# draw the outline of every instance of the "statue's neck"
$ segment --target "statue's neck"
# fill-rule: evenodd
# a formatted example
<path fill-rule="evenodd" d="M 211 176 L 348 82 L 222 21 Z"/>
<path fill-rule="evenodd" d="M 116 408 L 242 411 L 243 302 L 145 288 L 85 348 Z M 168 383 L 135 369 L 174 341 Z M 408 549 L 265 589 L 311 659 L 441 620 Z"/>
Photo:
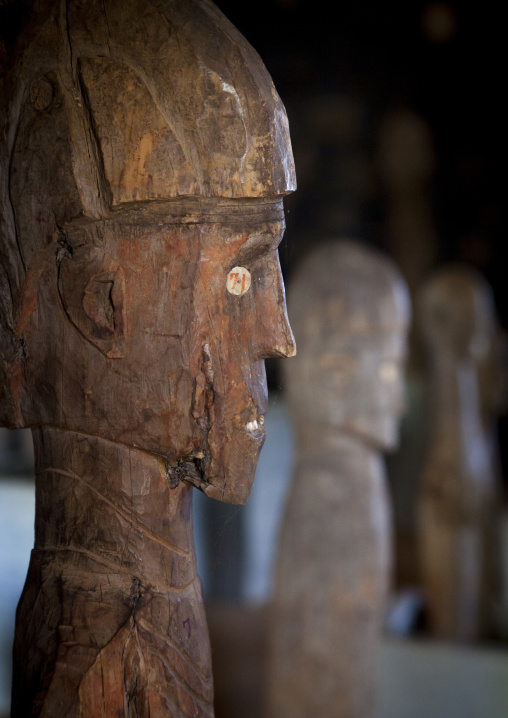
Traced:
<path fill-rule="evenodd" d="M 84 554 L 115 571 L 124 571 L 162 586 L 173 587 L 184 586 L 194 579 L 196 572 L 192 526 L 192 488 L 183 484 L 172 490 L 166 477 L 164 462 L 157 457 L 136 449 L 99 438 L 56 429 L 45 428 L 33 430 L 36 464 L 37 492 L 35 534 L 35 549 Z"/>
<path fill-rule="evenodd" d="M 358 466 L 362 466 L 367 470 L 375 466 L 377 471 L 377 466 L 383 463 L 383 456 L 377 447 L 358 434 L 348 432 L 332 427 L 321 425 L 311 425 L 307 424 L 297 427 L 297 454 L 301 457 L 313 455 L 317 456 L 341 458 L 348 461 L 353 461 Z"/>
<path fill-rule="evenodd" d="M 432 389 L 431 395 L 433 424 L 431 430 L 434 436 L 434 441 L 447 441 L 453 436 L 455 441 L 466 444 L 479 438 L 483 438 L 478 391 L 478 380 L 476 368 L 473 361 L 465 359 L 458 363 L 450 357 L 444 356 L 436 360 L 433 370 Z"/>
<path fill-rule="evenodd" d="M 441 362 L 434 367 L 431 396 L 432 404 L 429 448 L 425 481 L 431 484 L 439 477 L 447 475 L 447 481 L 460 480 L 463 486 L 472 482 L 477 486 L 492 487 L 495 474 L 492 449 L 488 440 L 481 418 L 477 370 L 472 360 L 465 360 L 455 365 L 443 357 Z"/>

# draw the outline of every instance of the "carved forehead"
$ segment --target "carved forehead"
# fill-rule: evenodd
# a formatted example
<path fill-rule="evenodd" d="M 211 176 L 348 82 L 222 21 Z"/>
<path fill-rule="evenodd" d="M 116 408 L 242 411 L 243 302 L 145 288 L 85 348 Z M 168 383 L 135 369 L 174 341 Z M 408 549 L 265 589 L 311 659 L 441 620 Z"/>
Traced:
<path fill-rule="evenodd" d="M 491 289 L 486 280 L 477 272 L 469 267 L 456 265 L 444 268 L 436 273 L 429 279 L 420 292 L 418 305 L 420 323 L 423 334 L 430 341 L 454 337 L 466 339 L 477 332 L 490 333 L 494 331 L 495 315 L 494 301 Z"/>
<path fill-rule="evenodd" d="M 477 311 L 483 311 L 488 313 L 493 311 L 493 299 L 491 290 L 486 280 L 472 268 L 463 266 L 451 266 L 436 272 L 428 281 L 422 290 L 420 296 L 421 308 L 441 306 L 451 312 L 465 312 L 473 314 Z"/>
<path fill-rule="evenodd" d="M 372 337 L 396 334 L 403 335 L 410 320 L 411 309 L 409 295 L 406 284 L 392 261 L 379 252 L 349 241 L 342 241 L 322 245 L 309 255 L 300 268 L 289 290 L 288 304 L 296 337 L 308 338 L 332 335 L 337 339 L 349 340 L 353 338 Z"/>

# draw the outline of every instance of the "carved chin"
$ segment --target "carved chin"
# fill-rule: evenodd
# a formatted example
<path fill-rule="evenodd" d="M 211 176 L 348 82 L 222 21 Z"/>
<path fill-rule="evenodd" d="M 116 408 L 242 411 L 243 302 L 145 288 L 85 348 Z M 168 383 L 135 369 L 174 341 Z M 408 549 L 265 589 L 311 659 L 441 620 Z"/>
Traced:
<path fill-rule="evenodd" d="M 254 480 L 259 455 L 265 439 L 264 417 L 260 416 L 258 420 L 249 421 L 242 430 L 211 426 L 206 444 L 203 449 L 181 458 L 175 463 L 166 463 L 166 474 L 171 488 L 176 488 L 182 481 L 191 484 L 210 497 L 227 503 L 244 504 L 249 497 Z"/>
<path fill-rule="evenodd" d="M 371 426 L 367 427 L 366 431 L 370 434 L 373 443 L 382 451 L 391 451 L 397 448 L 398 444 L 398 438 L 399 434 L 398 427 L 398 418 L 391 416 L 381 416 L 376 423 L 373 421 Z"/>
<path fill-rule="evenodd" d="M 222 437 L 210 432 L 209 441 L 210 460 L 206 472 L 206 483 L 200 488 L 206 495 L 224 502 L 236 504 L 244 504 L 250 495 L 255 475 L 259 455 L 265 439 L 265 430 L 263 425 L 258 423 L 257 428 L 248 430 L 234 432 L 231 437 Z"/>

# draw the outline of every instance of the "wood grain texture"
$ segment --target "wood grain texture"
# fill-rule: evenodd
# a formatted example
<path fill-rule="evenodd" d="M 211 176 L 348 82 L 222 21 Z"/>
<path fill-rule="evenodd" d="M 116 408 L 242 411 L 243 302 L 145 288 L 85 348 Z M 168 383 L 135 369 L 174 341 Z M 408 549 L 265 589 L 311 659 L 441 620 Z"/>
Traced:
<path fill-rule="evenodd" d="M 150 455 L 113 442 L 60 430 L 47 428 L 34 430 L 37 484 L 35 543 L 26 584 L 17 612 L 17 626 L 14 653 L 15 666 L 12 715 L 53 715 L 56 709 L 64 716 L 180 716 L 210 716 L 213 694 L 208 640 L 199 579 L 196 573 L 191 520 L 192 489 L 186 484 L 170 489 L 163 463 Z"/>
<path fill-rule="evenodd" d="M 330 718 L 367 718 L 375 715 L 377 652 L 391 568 L 391 512 L 385 484 L 384 466 L 380 452 L 394 446 L 397 440 L 397 422 L 402 406 L 402 369 L 409 316 L 409 299 L 406 285 L 388 257 L 351 242 L 339 241 L 321 246 L 309 254 L 302 263 L 290 287 L 289 302 L 300 353 L 285 371 L 285 383 L 296 431 L 297 458 L 280 534 L 268 636 L 269 648 L 266 711 L 268 718 Z"/>
<path fill-rule="evenodd" d="M 419 308 L 421 333 L 428 350 L 429 385 L 431 394 L 429 422 L 430 430 L 428 451 L 421 479 L 418 513 L 421 575 L 427 603 L 430 633 L 443 638 L 470 640 L 492 635 L 494 602 L 496 593 L 496 558 L 496 507 L 500 499 L 492 426 L 495 395 L 499 398 L 500 378 L 493 299 L 490 288 L 484 279 L 471 268 L 455 265 L 440 269 L 421 289 Z"/>
<path fill-rule="evenodd" d="M 284 232 L 283 196 L 296 186 L 285 110 L 258 55 L 212 3 L 207 0 L 42 0 L 36 3 L 27 1 L 0 6 L 0 223 L 0 417 L 3 425 L 33 427 L 37 468 L 36 541 L 17 615 L 12 716 L 184 718 L 213 715 L 210 651 L 192 540 L 191 486 L 218 500 L 243 504 L 249 495 L 263 440 L 267 393 L 263 358 L 294 355 L 294 342 L 287 318 L 277 248 Z M 248 271 L 252 283 L 242 295 L 227 291 L 230 272 L 237 266 Z"/>

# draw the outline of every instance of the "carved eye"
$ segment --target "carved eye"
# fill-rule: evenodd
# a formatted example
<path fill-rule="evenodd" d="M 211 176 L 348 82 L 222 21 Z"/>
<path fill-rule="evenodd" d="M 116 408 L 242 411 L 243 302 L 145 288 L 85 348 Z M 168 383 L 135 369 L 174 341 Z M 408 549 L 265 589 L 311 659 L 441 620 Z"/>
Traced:
<path fill-rule="evenodd" d="M 228 292 L 235 295 L 243 295 L 248 291 L 251 285 L 251 273 L 244 267 L 236 266 L 228 272 L 226 284 Z"/>

